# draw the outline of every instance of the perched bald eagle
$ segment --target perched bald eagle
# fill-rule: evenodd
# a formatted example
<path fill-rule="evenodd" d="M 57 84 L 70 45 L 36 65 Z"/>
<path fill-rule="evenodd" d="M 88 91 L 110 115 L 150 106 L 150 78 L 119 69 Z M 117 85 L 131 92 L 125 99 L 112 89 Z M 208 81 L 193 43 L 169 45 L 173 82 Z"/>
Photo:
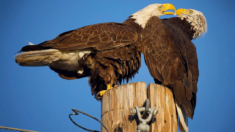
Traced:
<path fill-rule="evenodd" d="M 187 124 L 187 119 L 182 117 L 183 116 L 181 110 L 186 113 L 188 117 L 193 118 L 196 102 L 197 84 L 199 75 L 197 54 L 195 45 L 190 40 L 198 38 L 207 31 L 207 26 L 206 19 L 201 12 L 191 9 L 178 9 L 175 13 L 179 16 L 175 17 L 166 19 L 160 19 L 154 16 L 150 18 L 147 22 L 145 27 L 142 32 L 142 51 L 144 55 L 145 61 L 151 75 L 154 79 L 156 84 L 161 84 L 167 86 L 173 90 L 173 92 L 177 107 L 177 109 L 180 119 L 180 128 L 182 131 L 182 124 L 185 131 L 188 131 Z"/>
<path fill-rule="evenodd" d="M 166 10 L 175 9 L 173 5 L 169 4 L 152 4 L 137 12 L 132 15 L 123 23 L 104 23 L 87 26 L 78 29 L 65 32 L 59 35 L 54 39 L 43 42 L 37 45 L 29 45 L 22 48 L 20 52 L 22 52 L 15 57 L 15 61 L 22 66 L 49 66 L 54 71 L 58 73 L 61 78 L 68 79 L 77 79 L 85 77 L 90 77 L 89 82 L 91 86 L 92 94 L 97 95 L 100 91 L 100 96 L 104 95 L 104 90 L 109 89 L 115 85 L 120 84 L 123 79 L 129 80 L 137 73 L 141 63 L 140 40 L 140 34 L 149 18 L 153 16 L 159 17 L 165 14 L 174 14 L 171 12 L 166 12 Z"/>

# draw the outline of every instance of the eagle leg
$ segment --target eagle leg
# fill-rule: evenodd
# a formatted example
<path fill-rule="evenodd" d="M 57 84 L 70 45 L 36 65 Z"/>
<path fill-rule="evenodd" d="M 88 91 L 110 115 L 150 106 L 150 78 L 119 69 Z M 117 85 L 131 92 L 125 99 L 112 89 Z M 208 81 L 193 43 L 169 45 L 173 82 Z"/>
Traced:
<path fill-rule="evenodd" d="M 111 84 L 107 84 L 107 90 L 103 90 L 98 92 L 95 97 L 97 100 L 101 100 L 106 91 L 112 89 L 113 88 Z M 113 86 L 116 87 L 117 87 L 117 85 Z"/>

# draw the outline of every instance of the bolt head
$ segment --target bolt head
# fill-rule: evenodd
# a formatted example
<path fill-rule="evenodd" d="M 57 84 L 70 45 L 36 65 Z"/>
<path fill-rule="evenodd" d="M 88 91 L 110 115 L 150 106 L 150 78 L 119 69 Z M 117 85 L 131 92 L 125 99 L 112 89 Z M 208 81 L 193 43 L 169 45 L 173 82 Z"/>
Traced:
<path fill-rule="evenodd" d="M 157 115 L 158 111 L 157 109 L 154 109 L 153 114 L 154 116 Z"/>

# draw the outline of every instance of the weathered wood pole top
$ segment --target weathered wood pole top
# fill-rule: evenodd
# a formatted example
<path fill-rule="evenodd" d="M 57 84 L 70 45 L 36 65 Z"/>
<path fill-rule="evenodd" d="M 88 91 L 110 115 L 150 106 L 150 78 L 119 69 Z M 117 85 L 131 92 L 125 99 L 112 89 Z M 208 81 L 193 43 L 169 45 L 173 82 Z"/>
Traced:
<path fill-rule="evenodd" d="M 107 128 L 109 132 L 136 132 L 139 122 L 137 116 L 132 117 L 130 110 L 136 106 L 142 107 L 147 98 L 151 99 L 150 100 L 150 108 L 156 107 L 158 110 L 158 114 L 153 118 L 153 122 L 150 125 L 150 132 L 177 132 L 178 128 L 177 127 L 177 118 L 174 101 L 173 96 L 171 90 L 167 88 L 160 85 L 154 84 L 149 85 L 147 90 L 145 82 L 138 82 L 136 83 L 131 83 L 119 86 L 107 91 L 103 96 L 102 101 L 101 121 Z M 106 132 L 106 130 L 101 126 L 101 132 Z M 148 95 L 147 93 L 148 90 Z"/>
<path fill-rule="evenodd" d="M 135 83 L 131 83 L 119 86 L 110 90 L 105 93 L 102 99 L 102 110 L 101 119 L 102 123 L 106 126 L 109 132 L 135 132 L 137 127 L 136 117 L 132 118 L 130 111 L 130 110 L 136 106 L 141 107 L 147 98 L 146 83 L 142 82 L 139 82 Z M 101 132 L 106 132 L 105 128 L 101 128 Z"/>
<path fill-rule="evenodd" d="M 158 109 L 158 113 L 156 117 L 155 116 L 156 121 L 153 122 L 150 126 L 150 132 L 177 132 L 178 130 L 177 121 L 177 117 L 175 105 L 173 96 L 172 91 L 168 88 L 161 85 L 150 83 L 148 87 L 148 97 L 150 100 L 150 108 L 155 107 Z"/>

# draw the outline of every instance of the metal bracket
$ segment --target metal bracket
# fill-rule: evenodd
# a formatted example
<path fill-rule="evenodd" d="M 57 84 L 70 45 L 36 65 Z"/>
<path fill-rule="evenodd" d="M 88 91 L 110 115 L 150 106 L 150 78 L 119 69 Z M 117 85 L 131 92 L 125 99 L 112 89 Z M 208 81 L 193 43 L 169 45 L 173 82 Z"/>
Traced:
<path fill-rule="evenodd" d="M 137 132 L 149 132 L 150 128 L 150 126 L 148 124 L 151 120 L 153 116 L 157 115 L 158 110 L 154 107 L 153 108 L 149 108 L 150 105 L 149 100 L 148 98 L 145 103 L 146 104 L 145 107 L 140 107 L 140 108 L 136 106 L 135 108 L 132 108 L 130 112 L 131 112 L 131 113 L 133 117 L 136 113 L 138 117 L 138 119 L 140 122 L 140 123 L 137 127 Z M 143 119 L 142 117 L 143 115 L 148 116 L 146 119 Z M 141 113 L 141 112 L 143 112 L 142 116 Z"/>

